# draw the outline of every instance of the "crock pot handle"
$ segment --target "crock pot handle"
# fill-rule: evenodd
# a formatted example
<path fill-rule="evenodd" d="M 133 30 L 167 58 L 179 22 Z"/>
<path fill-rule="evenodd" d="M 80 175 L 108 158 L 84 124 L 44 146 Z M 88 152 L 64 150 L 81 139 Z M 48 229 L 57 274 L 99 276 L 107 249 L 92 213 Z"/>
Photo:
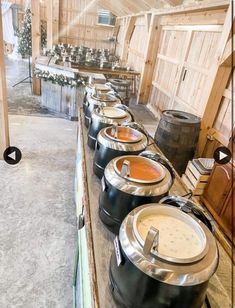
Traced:
<path fill-rule="evenodd" d="M 162 157 L 161 155 L 157 161 L 158 162 L 167 168 L 171 175 L 172 179 L 172 185 L 175 179 L 175 174 L 172 164 L 167 159 Z"/>
<path fill-rule="evenodd" d="M 151 226 L 151 227 L 148 232 L 147 236 L 145 240 L 143 250 L 146 255 L 149 255 L 152 251 L 157 251 L 159 242 L 159 230 Z"/>
<path fill-rule="evenodd" d="M 147 137 L 148 142 L 149 144 L 149 138 L 150 136 L 145 128 L 142 124 L 135 122 L 131 122 L 122 124 L 124 126 L 130 127 L 137 130 L 141 132 Z"/>
<path fill-rule="evenodd" d="M 101 105 L 97 108 L 99 113 L 102 113 L 100 114 L 104 115 L 104 108 L 103 110 L 104 105 L 101 103 Z"/>
<path fill-rule="evenodd" d="M 83 101 L 86 105 L 87 96 L 87 93 L 86 91 L 83 99 Z"/>
<path fill-rule="evenodd" d="M 125 177 L 128 176 L 126 177 L 130 176 L 130 161 L 126 160 L 125 159 L 122 165 L 121 172 L 121 174 L 120 172 L 121 177 Z"/>
<path fill-rule="evenodd" d="M 118 95 L 118 91 L 114 88 L 110 82 L 106 83 L 106 85 L 107 85 L 112 89 L 115 96 L 116 97 L 121 101 L 122 104 L 123 102 L 123 101 L 119 94 Z"/>
<path fill-rule="evenodd" d="M 125 111 L 129 113 L 131 117 L 131 121 L 134 122 L 135 121 L 134 116 L 134 115 L 130 109 L 130 108 L 123 104 L 119 104 L 114 107 L 116 107 Z"/>
<path fill-rule="evenodd" d="M 111 127 L 111 133 L 114 138 L 117 138 L 118 136 L 118 126 L 119 125 L 115 124 Z"/>

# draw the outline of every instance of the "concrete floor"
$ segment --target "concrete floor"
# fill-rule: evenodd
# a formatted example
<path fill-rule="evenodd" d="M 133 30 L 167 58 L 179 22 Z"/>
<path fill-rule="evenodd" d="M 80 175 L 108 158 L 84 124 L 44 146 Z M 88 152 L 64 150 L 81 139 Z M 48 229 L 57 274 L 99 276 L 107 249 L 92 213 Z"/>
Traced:
<path fill-rule="evenodd" d="M 50 308 L 71 308 L 73 297 L 72 288 L 76 242 L 76 211 L 74 203 L 73 183 L 74 181 L 76 142 L 76 130 L 77 124 L 63 119 L 54 118 L 45 110 L 41 110 L 38 98 L 31 95 L 29 85 L 25 84 L 13 89 L 11 84 L 24 77 L 26 65 L 22 62 L 16 63 L 11 61 L 7 61 L 8 92 L 10 104 L 10 124 L 11 144 L 20 148 L 23 156 L 21 162 L 15 166 L 7 165 L 4 161 L 0 161 L 0 208 L 0 308 L 39 308 L 43 307 Z"/>

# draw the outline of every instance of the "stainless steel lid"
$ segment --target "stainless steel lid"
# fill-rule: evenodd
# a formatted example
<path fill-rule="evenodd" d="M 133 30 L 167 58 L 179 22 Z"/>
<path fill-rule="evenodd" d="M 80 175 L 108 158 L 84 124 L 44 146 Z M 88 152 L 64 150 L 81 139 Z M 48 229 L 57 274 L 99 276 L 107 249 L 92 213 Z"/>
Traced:
<path fill-rule="evenodd" d="M 140 152 L 146 149 L 148 142 L 148 140 L 146 136 L 141 132 L 133 128 L 130 129 L 134 131 L 127 130 L 129 131 L 122 131 L 121 130 L 121 128 L 127 128 L 127 126 L 121 126 L 113 125 L 112 127 L 104 128 L 98 133 L 97 140 L 98 143 L 109 149 L 112 149 L 118 151 L 127 152 Z M 112 136 L 117 134 L 112 129 L 116 127 L 117 127 L 118 132 L 122 133 L 120 134 L 118 133 L 118 138 L 114 138 L 116 137 Z M 124 132 L 125 132 L 123 136 L 122 132 Z M 132 136 L 129 138 L 130 134 Z"/>
<path fill-rule="evenodd" d="M 199 220 L 194 217 L 184 213 L 177 208 L 168 205 L 152 204 L 148 204 L 139 207 L 130 212 L 124 220 L 121 226 L 119 234 L 120 243 L 127 258 L 140 270 L 156 280 L 169 284 L 183 286 L 196 285 L 208 281 L 215 271 L 218 265 L 218 250 L 215 239 L 207 227 Z"/>
<path fill-rule="evenodd" d="M 117 98 L 114 96 L 109 94 L 103 93 L 93 93 L 91 97 L 96 100 L 97 100 L 105 102 L 113 102 L 117 101 Z"/>
<path fill-rule="evenodd" d="M 123 155 L 125 156 L 118 157 L 111 160 L 106 167 L 104 173 L 105 178 L 108 182 L 111 185 L 119 190 L 128 194 L 139 196 L 160 196 L 166 194 L 169 190 L 172 185 L 172 178 L 170 172 L 162 165 L 147 158 L 135 155 Z M 145 169 L 139 166 L 138 165 L 139 158 L 145 159 L 140 163 L 147 164 L 153 171 L 149 178 Z M 137 174 L 129 172 L 128 161 L 132 160 L 132 167 L 134 161 L 138 162 L 133 166 L 138 168 Z M 123 161 L 127 161 L 125 165 Z M 146 175 L 145 177 L 142 175 Z"/>
<path fill-rule="evenodd" d="M 130 114 L 126 111 L 116 107 L 108 106 L 100 106 L 93 110 L 91 113 L 92 122 L 101 123 L 107 124 L 108 126 L 115 125 L 122 125 L 120 124 L 131 122 L 132 118 Z"/>
<path fill-rule="evenodd" d="M 115 126 L 111 127 L 105 128 L 104 133 L 108 138 L 117 142 L 128 143 L 136 143 L 143 139 L 143 134 L 139 131 L 129 127 L 125 126 Z"/>

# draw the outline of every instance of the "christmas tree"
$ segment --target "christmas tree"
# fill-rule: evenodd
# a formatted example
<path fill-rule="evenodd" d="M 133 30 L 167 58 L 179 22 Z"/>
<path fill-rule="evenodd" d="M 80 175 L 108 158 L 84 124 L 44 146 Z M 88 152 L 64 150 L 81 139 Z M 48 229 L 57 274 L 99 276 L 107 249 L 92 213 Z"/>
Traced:
<path fill-rule="evenodd" d="M 31 12 L 29 8 L 28 8 L 25 13 L 23 21 L 23 24 L 19 32 L 18 33 L 19 40 L 18 51 L 22 56 L 22 57 L 33 54 L 32 53 L 32 38 L 31 29 L 32 23 Z"/>
<path fill-rule="evenodd" d="M 18 52 L 24 57 L 32 54 L 32 35 L 31 31 L 32 25 L 32 17 L 31 10 L 28 8 L 25 13 L 23 21 L 23 24 L 20 30 L 17 31 L 17 35 L 19 38 Z M 45 22 L 41 22 L 41 48 L 46 47 L 47 41 L 46 25 Z"/>

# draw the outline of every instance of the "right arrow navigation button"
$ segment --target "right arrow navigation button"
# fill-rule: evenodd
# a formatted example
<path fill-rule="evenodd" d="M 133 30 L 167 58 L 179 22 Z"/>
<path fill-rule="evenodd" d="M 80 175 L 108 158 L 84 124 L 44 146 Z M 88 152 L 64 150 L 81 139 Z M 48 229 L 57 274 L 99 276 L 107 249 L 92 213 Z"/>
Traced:
<path fill-rule="evenodd" d="M 215 160 L 218 164 L 224 164 L 228 163 L 231 159 L 232 155 L 229 149 L 225 147 L 219 147 L 215 150 L 214 154 L 214 158 Z"/>

